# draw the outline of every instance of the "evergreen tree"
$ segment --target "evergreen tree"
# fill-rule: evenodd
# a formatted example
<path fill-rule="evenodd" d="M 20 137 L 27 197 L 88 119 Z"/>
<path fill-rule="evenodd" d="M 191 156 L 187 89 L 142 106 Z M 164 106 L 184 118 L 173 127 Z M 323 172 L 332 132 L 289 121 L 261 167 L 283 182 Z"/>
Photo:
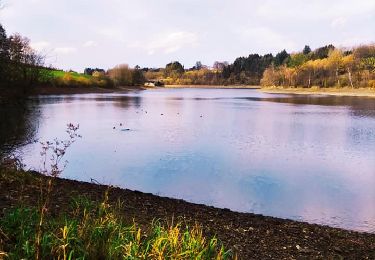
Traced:
<path fill-rule="evenodd" d="M 183 65 L 177 61 L 173 62 L 172 62 L 166 65 L 165 71 L 165 75 L 168 76 L 172 75 L 173 74 L 181 74 L 185 72 Z"/>
<path fill-rule="evenodd" d="M 279 66 L 285 64 L 288 60 L 290 56 L 286 51 L 285 48 L 284 50 L 275 55 L 274 62 L 275 66 Z"/>
<path fill-rule="evenodd" d="M 9 41 L 7 37 L 5 29 L 3 28 L 1 24 L 0 25 L 0 83 L 1 83 L 6 80 L 6 75 L 7 75 L 6 71 L 9 64 Z"/>
<path fill-rule="evenodd" d="M 315 50 L 312 55 L 313 59 L 323 59 L 328 57 L 329 52 L 335 49 L 335 47 L 331 44 L 323 47 L 321 47 Z"/>
<path fill-rule="evenodd" d="M 311 53 L 311 49 L 310 46 L 306 45 L 305 46 L 303 50 L 303 54 L 305 55 L 309 55 L 307 54 Z"/>

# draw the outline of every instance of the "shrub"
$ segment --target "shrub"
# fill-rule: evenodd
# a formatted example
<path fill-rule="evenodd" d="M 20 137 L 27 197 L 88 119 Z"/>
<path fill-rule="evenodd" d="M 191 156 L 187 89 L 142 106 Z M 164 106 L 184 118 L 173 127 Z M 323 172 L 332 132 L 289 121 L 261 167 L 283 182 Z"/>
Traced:
<path fill-rule="evenodd" d="M 371 88 L 375 89 L 375 80 L 370 80 L 368 83 L 369 88 Z"/>

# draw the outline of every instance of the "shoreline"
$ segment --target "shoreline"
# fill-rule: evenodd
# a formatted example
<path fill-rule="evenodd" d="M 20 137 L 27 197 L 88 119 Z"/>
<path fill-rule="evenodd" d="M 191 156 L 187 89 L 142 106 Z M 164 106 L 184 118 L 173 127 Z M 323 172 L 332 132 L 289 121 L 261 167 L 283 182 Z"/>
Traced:
<path fill-rule="evenodd" d="M 284 94 L 307 95 L 323 95 L 336 96 L 359 97 L 364 97 L 375 98 L 375 89 L 361 88 L 357 89 L 345 88 L 299 88 L 269 87 L 265 87 L 245 85 L 223 86 L 225 85 L 166 85 L 162 87 L 127 86 L 111 88 L 89 87 L 55 87 L 51 86 L 45 87 L 37 87 L 31 91 L 30 96 L 59 95 L 89 94 L 95 94 L 118 93 L 133 91 L 152 89 L 182 89 L 186 88 L 193 89 L 251 89 L 259 91 L 263 93 L 272 94 Z M 0 97 L 7 98 L 9 95 L 0 96 Z"/>
<path fill-rule="evenodd" d="M 146 225 L 155 219 L 167 220 L 177 219 L 192 226 L 195 222 L 201 224 L 206 235 L 216 235 L 224 244 L 226 248 L 231 249 L 238 254 L 239 259 L 278 259 L 303 258 L 334 259 L 343 257 L 353 259 L 366 258 L 371 259 L 375 258 L 375 234 L 363 233 L 296 221 L 264 216 L 250 213 L 241 213 L 199 204 L 190 203 L 182 200 L 156 196 L 152 194 L 113 187 L 109 191 L 110 202 L 115 203 L 119 198 L 124 204 L 124 209 L 122 213 L 129 221 L 133 219 L 140 225 Z M 0 215 L 8 208 L 21 203 L 28 206 L 37 205 L 39 193 L 39 179 L 49 178 L 34 172 L 8 172 L 0 169 Z M 95 201 L 101 201 L 103 195 L 108 186 L 97 184 L 57 178 L 55 181 L 52 202 L 50 209 L 53 212 L 61 212 L 67 209 L 67 204 L 73 196 L 83 195 Z"/>
<path fill-rule="evenodd" d="M 207 89 L 258 89 L 262 88 L 260 86 L 244 85 L 165 85 L 164 89 L 165 88 L 195 88 L 200 89 L 198 88 Z"/>
<path fill-rule="evenodd" d="M 84 87 L 60 87 L 49 86 L 45 87 L 36 87 L 36 88 L 32 90 L 31 95 L 61 95 L 82 94 L 90 94 L 113 93 L 126 92 L 132 90 L 141 90 L 144 88 L 140 87 L 118 87 L 110 88 L 90 87 L 92 86 Z"/>
<path fill-rule="evenodd" d="M 293 88 L 273 87 L 265 87 L 258 90 L 262 92 L 270 94 L 285 94 L 308 95 L 324 95 L 337 96 L 360 97 L 368 97 L 375 98 L 375 89 L 361 88 L 356 89 L 348 88 Z"/>

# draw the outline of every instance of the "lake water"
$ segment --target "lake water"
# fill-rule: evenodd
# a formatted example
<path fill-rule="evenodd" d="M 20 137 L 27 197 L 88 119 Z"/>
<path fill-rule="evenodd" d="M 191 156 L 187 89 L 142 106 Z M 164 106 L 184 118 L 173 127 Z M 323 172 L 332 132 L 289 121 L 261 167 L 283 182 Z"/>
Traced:
<path fill-rule="evenodd" d="M 243 212 L 249 212 L 375 233 L 375 99 L 354 97 L 311 96 L 268 94 L 249 89 L 157 89 L 120 94 L 92 94 L 61 96 L 46 96 L 30 100 L 31 107 L 40 114 L 34 120 L 35 138 L 42 140 L 65 137 L 65 127 L 68 122 L 79 124 L 82 137 L 69 150 L 66 158 L 69 163 L 62 177 L 86 181 L 93 179 L 99 182 L 185 200 Z M 36 169 L 40 167 L 40 144 L 28 144 L 21 149 L 24 162 L 30 167 Z"/>

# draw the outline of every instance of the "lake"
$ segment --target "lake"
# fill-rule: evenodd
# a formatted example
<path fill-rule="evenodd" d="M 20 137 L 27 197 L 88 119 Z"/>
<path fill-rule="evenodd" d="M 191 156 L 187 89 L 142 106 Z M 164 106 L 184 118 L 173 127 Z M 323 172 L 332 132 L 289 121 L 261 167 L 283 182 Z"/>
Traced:
<path fill-rule="evenodd" d="M 9 123 L 21 133 L 9 139 L 14 141 L 24 137 L 21 132 L 33 132 L 33 139 L 48 140 L 65 138 L 66 123 L 79 124 L 81 137 L 68 152 L 66 158 L 69 162 L 63 174 L 65 178 L 110 184 L 122 187 L 243 212 L 248 212 L 375 233 L 375 99 L 371 98 L 269 94 L 249 89 L 157 89 L 124 93 L 34 97 L 29 100 L 27 107 L 32 110 L 32 126 Z M 18 151 L 22 156 L 27 167 L 38 170 L 41 164 L 40 144 L 20 142 Z M 23 123 L 25 115 L 21 114 L 20 118 Z M 8 117 L 3 110 L 3 118 Z"/>

